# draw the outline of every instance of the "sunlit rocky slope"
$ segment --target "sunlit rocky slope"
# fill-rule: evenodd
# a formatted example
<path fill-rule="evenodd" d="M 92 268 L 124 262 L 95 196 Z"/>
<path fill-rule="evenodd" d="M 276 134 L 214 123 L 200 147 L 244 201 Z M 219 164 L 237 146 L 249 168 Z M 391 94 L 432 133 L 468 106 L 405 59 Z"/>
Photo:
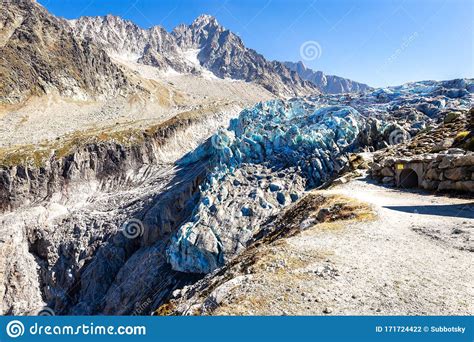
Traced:
<path fill-rule="evenodd" d="M 325 94 L 321 86 L 304 79 L 280 62 L 271 62 L 244 45 L 240 38 L 206 15 L 169 33 L 158 26 L 146 30 L 114 16 L 67 21 L 53 16 L 34 1 L 25 1 L 3 2 L 0 17 L 1 80 L 0 135 L 0 299 L 2 314 L 37 314 L 45 305 L 57 314 L 149 314 L 153 312 L 182 314 L 219 313 L 218 306 L 223 302 L 214 292 L 210 306 L 206 303 L 210 290 L 247 271 L 247 261 L 266 251 L 265 245 L 325 222 L 374 219 L 377 214 L 370 205 L 350 199 L 312 193 L 334 183 L 352 185 L 349 180 L 368 168 L 375 179 L 396 186 L 393 158 L 435 154 L 435 160 L 446 158 L 451 170 L 461 158 L 468 164 L 459 166 L 462 179 L 453 181 L 454 172 L 445 170 L 425 178 L 438 187 L 443 182 L 463 182 L 443 190 L 463 191 L 465 197 L 472 195 L 472 131 L 474 82 L 470 79 L 419 82 L 381 89 L 358 89 L 355 93 Z M 432 232 L 429 219 L 417 231 L 437 238 L 464 263 L 471 250 L 469 234 L 462 230 L 458 239 Z M 467 313 L 470 308 L 458 303 L 444 313 Z M 436 223 L 450 228 L 464 220 L 444 219 Z M 327 240 L 321 235 L 312 240 L 312 249 Z M 317 272 L 331 276 L 336 274 L 331 265 Z M 298 267 L 289 260 L 282 268 L 289 272 Z M 264 313 L 282 313 L 274 305 Z M 440 251 L 433 247 L 426 255 L 431 257 Z M 20 50 L 20 58 L 5 58 Z M 453 279 L 451 273 L 433 279 Z M 460 277 L 455 284 L 461 287 L 464 277 Z M 416 305 L 410 313 L 421 314 Z M 434 314 L 443 313 L 424 305 Z M 400 313 L 389 308 L 382 313 Z M 413 239 L 415 243 L 427 242 L 421 238 Z"/>

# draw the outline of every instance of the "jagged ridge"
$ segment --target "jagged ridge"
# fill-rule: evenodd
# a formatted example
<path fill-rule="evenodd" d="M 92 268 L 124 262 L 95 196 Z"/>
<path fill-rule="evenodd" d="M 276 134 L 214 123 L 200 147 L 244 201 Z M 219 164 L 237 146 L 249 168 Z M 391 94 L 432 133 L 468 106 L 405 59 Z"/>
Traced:
<path fill-rule="evenodd" d="M 307 67 L 301 61 L 297 63 L 291 62 L 284 62 L 284 65 L 291 70 L 297 72 L 302 79 L 309 81 L 318 87 L 321 92 L 330 94 L 349 93 L 355 93 L 368 91 L 372 89 L 371 87 L 365 84 L 357 82 L 337 76 L 331 75 L 326 75 L 321 71 L 315 71 Z"/>
<path fill-rule="evenodd" d="M 115 16 L 108 15 L 104 17 L 83 17 L 69 22 L 79 37 L 89 38 L 115 56 L 136 61 L 157 67 L 163 70 L 172 69 L 179 72 L 200 73 L 193 64 L 194 58 L 201 65 L 220 78 L 238 79 L 259 84 L 276 95 L 289 96 L 310 94 L 318 91 L 316 87 L 309 82 L 303 81 L 296 73 L 291 71 L 280 62 L 269 62 L 264 57 L 253 50 L 247 48 L 239 37 L 219 24 L 216 19 L 208 15 L 199 16 L 191 25 L 179 25 L 170 34 L 160 26 L 155 26 L 147 30 L 142 29 L 131 22 Z"/>

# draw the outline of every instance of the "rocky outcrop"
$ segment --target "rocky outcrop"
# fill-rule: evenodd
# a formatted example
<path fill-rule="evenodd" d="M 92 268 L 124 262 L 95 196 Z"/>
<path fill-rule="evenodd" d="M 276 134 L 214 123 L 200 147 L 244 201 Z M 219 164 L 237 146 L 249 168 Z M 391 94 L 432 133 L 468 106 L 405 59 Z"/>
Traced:
<path fill-rule="evenodd" d="M 376 153 L 370 171 L 372 177 L 386 184 L 396 185 L 400 187 L 418 187 L 430 190 L 452 190 L 468 192 L 474 192 L 474 153 L 468 150 L 473 133 L 472 118 L 474 114 L 474 108 L 468 112 L 450 112 L 446 114 L 443 123 L 428 132 L 421 133 L 412 140 Z"/>
<path fill-rule="evenodd" d="M 103 141 L 99 136 L 83 137 L 76 135 L 61 142 L 57 145 L 47 146 L 44 150 L 24 152 L 19 146 L 9 151 L 0 153 L 0 211 L 8 211 L 38 203 L 51 201 L 63 204 L 83 200 L 90 194 L 98 190 L 107 191 L 126 186 L 130 186 L 141 179 L 139 174 L 135 174 L 146 165 L 152 165 L 161 163 L 159 155 L 160 147 L 178 132 L 186 129 L 208 119 L 205 115 L 200 113 L 184 112 L 169 120 L 145 130 L 141 130 L 110 133 L 110 137 Z M 221 114 L 219 110 L 215 113 L 206 113 L 219 119 Z"/>
<path fill-rule="evenodd" d="M 326 75 L 321 71 L 315 71 L 305 66 L 302 61 L 296 63 L 292 62 L 284 62 L 284 65 L 291 70 L 297 72 L 302 79 L 309 81 L 319 88 L 321 92 L 329 94 L 354 93 L 363 92 L 373 89 L 368 85 L 333 75 Z"/>
<path fill-rule="evenodd" d="M 126 174 L 131 170 L 137 170 L 141 165 L 153 162 L 151 152 L 154 147 L 150 143 L 139 146 L 133 146 L 128 148 L 116 143 L 101 143 L 88 145 L 72 152 L 64 158 L 58 158 L 53 155 L 42 165 L 38 167 L 34 165 L 17 165 L 0 168 L 0 199 L 2 211 L 10 211 L 22 206 L 27 206 L 37 201 L 57 200 L 61 203 L 78 200 L 76 195 L 80 189 L 82 197 L 101 189 L 113 189 L 114 185 L 127 182 Z M 115 180 L 109 180 L 110 176 Z"/>
<path fill-rule="evenodd" d="M 205 165 L 195 167 L 192 174 L 181 171 L 174 173 L 165 167 L 145 168 L 147 175 L 146 180 L 125 191 L 118 189 L 105 195 L 96 192 L 86 204 L 65 206 L 58 203 L 50 203 L 0 216 L 0 227 L 3 232 L 0 253 L 8 253 L 8 246 L 14 246 L 8 260 L 3 259 L 7 272 L 1 283 L 8 289 L 2 299 L 2 314 L 35 313 L 44 306 L 48 306 L 57 314 L 130 314 L 139 309 L 135 314 L 147 314 L 150 306 L 161 301 L 177 286 L 181 286 L 194 277 L 186 277 L 172 270 L 166 262 L 164 250 L 170 234 L 190 212 L 200 178 L 205 172 Z M 18 219 L 20 212 L 22 219 Z"/>
<path fill-rule="evenodd" d="M 0 5 L 0 73 L 2 77 L 0 84 L 0 102 L 7 103 L 14 103 L 22 101 L 33 95 L 40 95 L 56 92 L 63 96 L 79 99 L 89 99 L 124 96 L 130 93 L 136 88 L 127 78 L 117 65 L 113 64 L 105 51 L 97 47 L 90 41 L 77 38 L 64 20 L 55 17 L 46 11 L 41 5 L 31 0 L 2 1 Z"/>
<path fill-rule="evenodd" d="M 173 138 L 181 131 L 193 129 L 196 139 L 203 139 L 196 134 L 206 134 L 206 117 L 186 114 L 143 132 L 142 138 L 132 146 L 118 141 L 90 143 L 73 148 L 64 158 L 47 158 L 42 166 L 24 163 L 25 176 L 42 175 L 41 181 L 20 177 L 14 172 L 19 167 L 9 166 L 2 168 L 4 177 L 1 184 L 3 209 L 17 209 L 0 215 L 0 229 L 2 236 L 0 243 L 1 306 L 2 314 L 35 314 L 45 305 L 58 314 L 148 314 L 151 308 L 161 304 L 172 290 L 196 279 L 194 275 L 184 275 L 171 269 L 166 260 L 165 250 L 170 236 L 194 208 L 198 187 L 207 171 L 205 159 L 186 168 L 161 160 L 163 149 L 176 149 Z"/>

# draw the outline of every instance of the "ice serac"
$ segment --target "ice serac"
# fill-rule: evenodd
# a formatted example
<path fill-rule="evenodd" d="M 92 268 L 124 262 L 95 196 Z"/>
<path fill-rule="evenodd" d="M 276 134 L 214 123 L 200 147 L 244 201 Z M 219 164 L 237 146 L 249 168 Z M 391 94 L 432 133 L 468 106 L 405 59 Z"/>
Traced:
<path fill-rule="evenodd" d="M 466 110 L 472 106 L 473 80 L 429 81 L 417 82 L 356 94 L 315 96 L 284 101 L 278 100 L 262 103 L 251 109 L 244 110 L 237 119 L 232 120 L 228 129 L 221 131 L 206 143 L 184 158 L 181 162 L 190 165 L 206 159 L 211 167 L 206 179 L 200 186 L 200 198 L 190 219 L 179 227 L 171 240 L 167 250 L 168 261 L 175 270 L 194 273 L 207 273 L 221 266 L 235 255 L 242 251 L 255 234 L 261 230 L 264 222 L 300 197 L 305 190 L 316 187 L 330 180 L 347 165 L 347 152 L 366 149 L 371 151 L 399 143 L 434 124 L 456 108 Z"/>
<path fill-rule="evenodd" d="M 321 92 L 329 94 L 352 93 L 363 92 L 371 90 L 371 87 L 366 84 L 361 83 L 348 79 L 333 75 L 327 75 L 320 71 L 315 71 L 305 66 L 301 61 L 297 63 L 289 62 L 285 62 L 284 65 L 291 70 L 297 72 L 302 79 L 311 82 L 321 90 Z"/>
<path fill-rule="evenodd" d="M 191 163 L 204 158 L 210 158 L 211 171 L 200 187 L 201 196 L 190 220 L 181 226 L 173 238 L 168 249 L 168 260 L 175 270 L 197 273 L 207 273 L 220 266 L 243 249 L 255 233 L 259 231 L 261 223 L 267 218 L 298 199 L 305 189 L 315 187 L 329 180 L 345 166 L 346 160 L 344 153 L 352 150 L 362 124 L 361 116 L 354 108 L 347 106 L 332 106 L 320 107 L 317 102 L 309 99 L 294 99 L 287 101 L 276 100 L 259 104 L 251 109 L 244 110 L 237 119 L 232 120 L 228 129 L 221 131 L 212 137 L 210 141 L 185 158 L 184 162 Z"/>

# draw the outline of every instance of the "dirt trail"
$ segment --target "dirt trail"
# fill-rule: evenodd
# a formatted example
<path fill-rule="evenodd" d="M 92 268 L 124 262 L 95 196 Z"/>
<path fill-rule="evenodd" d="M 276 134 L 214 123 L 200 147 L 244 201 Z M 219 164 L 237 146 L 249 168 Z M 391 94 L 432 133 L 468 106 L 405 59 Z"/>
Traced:
<path fill-rule="evenodd" d="M 372 206 L 377 215 L 373 221 L 352 221 L 319 224 L 296 235 L 279 241 L 260 250 L 258 257 L 259 269 L 225 295 L 225 299 L 213 314 L 320 315 L 472 315 L 474 311 L 474 278 L 473 253 L 467 249 L 473 246 L 471 236 L 474 226 L 474 206 L 471 200 L 430 195 L 426 193 L 400 191 L 371 184 L 361 179 L 320 192 L 324 194 L 337 194 L 357 199 Z"/>
<path fill-rule="evenodd" d="M 325 192 L 348 196 L 371 204 L 378 215 L 376 221 L 353 223 L 334 233 L 316 230 L 290 238 L 289 243 L 299 250 L 317 251 L 323 249 L 333 254 L 329 259 L 340 275 L 334 279 L 314 284 L 320 294 L 326 290 L 324 297 L 330 299 L 332 294 L 336 301 L 327 304 L 333 307 L 336 314 L 472 314 L 474 310 L 474 280 L 473 253 L 459 248 L 472 248 L 472 232 L 474 228 L 474 205 L 472 200 L 435 196 L 424 193 L 400 191 L 371 184 L 363 180 L 356 180 Z"/>

